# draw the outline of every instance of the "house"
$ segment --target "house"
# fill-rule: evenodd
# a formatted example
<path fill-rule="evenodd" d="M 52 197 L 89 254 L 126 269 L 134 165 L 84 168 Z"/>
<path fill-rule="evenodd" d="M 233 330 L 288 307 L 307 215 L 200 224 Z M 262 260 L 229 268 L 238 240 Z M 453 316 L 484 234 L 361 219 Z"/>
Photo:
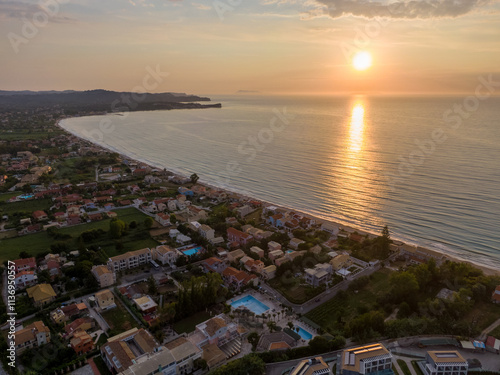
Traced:
<path fill-rule="evenodd" d="M 36 261 L 34 257 L 29 257 L 31 258 L 18 259 L 13 261 L 14 265 L 14 269 L 16 273 L 23 272 L 21 271 L 35 270 L 36 268 Z"/>
<path fill-rule="evenodd" d="M 71 323 L 66 325 L 64 328 L 66 332 L 66 337 L 71 337 L 76 332 L 81 330 L 84 331 L 90 330 L 91 328 L 95 327 L 95 322 L 92 318 L 88 317 L 83 317 L 75 320 Z"/>
<path fill-rule="evenodd" d="M 227 267 L 222 273 L 222 277 L 225 282 L 227 286 L 233 287 L 238 290 L 242 287 L 249 284 L 256 285 L 258 281 L 257 276 L 246 273 L 248 272 L 238 270 L 232 267 Z"/>
<path fill-rule="evenodd" d="M 48 327 L 46 327 L 42 321 L 36 321 L 21 330 L 16 331 L 15 335 L 15 339 L 16 353 L 18 355 L 28 348 L 37 347 L 50 342 L 50 331 Z"/>
<path fill-rule="evenodd" d="M 314 358 L 309 359 L 305 359 L 301 361 L 290 371 L 289 375 L 323 375 L 332 374 L 329 367 L 323 359 L 323 358 L 319 356 Z"/>
<path fill-rule="evenodd" d="M 220 347 L 232 341 L 240 338 L 240 336 L 237 325 L 234 323 L 229 323 L 227 318 L 223 313 L 197 325 L 195 331 L 203 338 L 197 342 L 197 347 L 202 348 L 208 344 L 214 344 Z"/>
<path fill-rule="evenodd" d="M 184 374 L 188 374 L 192 372 L 194 367 L 194 361 L 199 358 L 201 358 L 202 352 L 199 348 L 187 339 L 183 337 L 180 337 L 166 344 L 165 345 L 165 349 L 169 350 L 175 361 L 177 365 L 177 373 Z"/>
<path fill-rule="evenodd" d="M 55 260 L 48 260 L 45 269 L 48 270 L 50 276 L 53 281 L 57 275 L 58 277 L 61 273 L 60 267 L 61 269 L 61 267 L 59 262 Z"/>
<path fill-rule="evenodd" d="M 153 252 L 153 258 L 164 266 L 167 265 L 173 268 L 179 256 L 181 255 L 179 251 L 170 247 L 165 245 L 162 245 L 155 248 Z"/>
<path fill-rule="evenodd" d="M 70 344 L 73 349 L 77 355 L 80 355 L 89 352 L 94 349 L 94 342 L 91 336 L 87 332 L 80 330 L 73 334 L 73 338 L 70 340 Z"/>
<path fill-rule="evenodd" d="M 238 260 L 245 256 L 245 254 L 242 249 L 238 249 L 227 253 L 227 259 L 230 263 L 237 262 L 238 262 Z"/>
<path fill-rule="evenodd" d="M 290 261 L 290 258 L 287 256 L 283 256 L 274 260 L 274 264 L 278 267 L 279 267 L 283 264 Z"/>
<path fill-rule="evenodd" d="M 231 227 L 227 229 L 227 233 L 228 241 L 232 242 L 236 242 L 240 244 L 242 246 L 244 246 L 248 244 L 253 240 L 252 236 L 248 234 Z"/>
<path fill-rule="evenodd" d="M 500 302 L 500 285 L 498 285 L 492 295 L 492 302 L 495 303 L 499 304 Z"/>
<path fill-rule="evenodd" d="M 235 210 L 238 215 L 243 218 L 255 210 L 250 206 L 248 205 L 243 205 Z"/>
<path fill-rule="evenodd" d="M 246 270 L 250 272 L 254 272 L 258 274 L 260 274 L 265 266 L 263 262 L 259 260 L 255 260 L 250 258 L 244 262 L 244 266 Z"/>
<path fill-rule="evenodd" d="M 339 231 L 339 227 L 333 224 L 327 222 L 323 222 L 321 226 L 321 230 L 331 234 L 331 235 L 336 236 L 338 235 Z"/>
<path fill-rule="evenodd" d="M 41 306 L 54 300 L 56 296 L 55 292 L 50 284 L 38 284 L 34 286 L 27 289 L 26 291 L 29 297 L 33 299 L 35 306 Z"/>
<path fill-rule="evenodd" d="M 263 258 L 265 255 L 265 254 L 264 250 L 256 246 L 253 246 L 250 248 L 250 252 L 256 254 L 259 258 Z"/>
<path fill-rule="evenodd" d="M 147 314 L 151 314 L 156 312 L 158 307 L 157 303 L 149 296 L 146 295 L 139 298 L 133 299 L 134 304 L 135 304 L 138 309 L 143 315 Z"/>
<path fill-rule="evenodd" d="M 426 355 L 426 362 L 424 367 L 425 371 L 425 375 L 467 375 L 468 369 L 468 363 L 458 351 L 453 351 L 429 351 Z"/>
<path fill-rule="evenodd" d="M 500 354 L 500 340 L 499 340 L 492 336 L 489 336 L 486 341 L 485 343 L 485 347 L 487 351 L 497 354 Z"/>
<path fill-rule="evenodd" d="M 141 357 L 143 358 L 153 354 L 159 350 L 160 346 L 149 332 L 143 329 L 134 328 L 130 330 L 109 338 L 107 342 L 100 347 L 101 356 L 110 371 L 115 374 L 122 373 L 137 362 L 137 358 Z"/>
<path fill-rule="evenodd" d="M 15 275 L 15 286 L 16 290 L 24 289 L 25 288 L 37 284 L 38 280 L 37 276 L 34 271 L 21 271 Z"/>
<path fill-rule="evenodd" d="M 208 344 L 203 347 L 202 359 L 207 363 L 207 368 L 211 371 L 217 368 L 226 364 L 227 363 L 226 354 L 215 344 Z"/>
<path fill-rule="evenodd" d="M 210 258 L 204 260 L 201 264 L 201 265 L 206 273 L 211 272 L 221 273 L 225 270 L 227 266 L 226 262 L 225 262 L 218 258 L 214 257 L 210 257 Z"/>
<path fill-rule="evenodd" d="M 347 268 L 353 264 L 352 260 L 349 255 L 349 254 L 345 253 L 341 253 L 336 256 L 330 260 L 330 263 L 334 271 L 338 271 L 343 268 Z"/>
<path fill-rule="evenodd" d="M 265 280 L 269 280 L 274 278 L 276 273 L 276 266 L 274 265 L 269 265 L 271 266 L 264 267 L 261 273 L 261 275 Z"/>
<path fill-rule="evenodd" d="M 373 344 L 344 350 L 341 355 L 340 370 L 339 375 L 363 375 L 374 374 L 393 375 L 392 368 L 392 354 L 381 344 Z"/>
<path fill-rule="evenodd" d="M 330 278 L 332 268 L 330 264 L 317 264 L 314 269 L 308 268 L 304 270 L 305 280 L 307 283 L 315 287 L 317 287 L 323 284 L 326 284 Z"/>
<path fill-rule="evenodd" d="M 95 294 L 96 301 L 98 305 L 101 310 L 106 310 L 111 309 L 116 307 L 116 305 L 114 301 L 114 296 L 112 292 L 108 289 L 106 289 Z"/>
<path fill-rule="evenodd" d="M 93 266 L 91 270 L 92 275 L 94 276 L 99 284 L 100 288 L 103 288 L 111 286 L 116 283 L 116 276 L 115 272 L 111 271 L 107 266 L 103 265 L 96 265 L 98 266 Z"/>
<path fill-rule="evenodd" d="M 284 252 L 282 250 L 278 249 L 276 250 L 270 251 L 268 254 L 269 259 L 273 261 L 276 259 L 280 258 L 284 256 Z"/>
<path fill-rule="evenodd" d="M 289 243 L 289 246 L 294 249 L 296 250 L 298 249 L 300 245 L 305 243 L 306 242 L 302 240 L 297 238 L 292 238 Z"/>
<path fill-rule="evenodd" d="M 186 212 L 188 216 L 188 220 L 186 221 L 195 221 L 206 220 L 208 217 L 207 212 L 202 209 L 196 207 L 192 205 L 191 205 L 187 207 Z"/>
<path fill-rule="evenodd" d="M 209 239 L 207 240 L 214 239 L 215 235 L 215 231 L 209 226 L 204 224 L 200 226 L 199 231 L 200 235 L 204 238 Z"/>
<path fill-rule="evenodd" d="M 160 212 L 155 215 L 155 220 L 163 226 L 167 226 L 171 225 L 170 219 L 170 215 Z"/>
<path fill-rule="evenodd" d="M 37 221 L 49 220 L 48 219 L 48 215 L 44 211 L 38 210 L 39 211 L 35 211 L 32 213 L 32 217 Z"/>
<path fill-rule="evenodd" d="M 268 223 L 269 224 L 275 227 L 279 226 L 278 225 L 278 221 L 282 219 L 283 219 L 283 215 L 279 213 L 280 214 L 276 214 L 269 217 L 267 221 Z"/>
<path fill-rule="evenodd" d="M 152 251 L 148 248 L 128 252 L 114 257 L 109 258 L 107 265 L 112 270 L 116 272 L 119 271 L 134 268 L 147 263 L 152 260 Z"/>
<path fill-rule="evenodd" d="M 278 243 L 274 241 L 270 241 L 268 244 L 268 248 L 269 252 L 272 252 L 277 250 L 281 250 L 281 244 Z"/>

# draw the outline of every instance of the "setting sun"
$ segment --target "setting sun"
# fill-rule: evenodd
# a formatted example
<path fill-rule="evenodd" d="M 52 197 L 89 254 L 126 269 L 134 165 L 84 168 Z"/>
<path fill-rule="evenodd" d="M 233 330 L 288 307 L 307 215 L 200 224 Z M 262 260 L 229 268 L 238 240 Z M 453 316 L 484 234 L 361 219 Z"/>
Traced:
<path fill-rule="evenodd" d="M 355 69 L 359 71 L 363 71 L 369 69 L 372 65 L 372 57 L 370 53 L 365 51 L 362 51 L 355 54 L 352 61 L 352 65 Z"/>

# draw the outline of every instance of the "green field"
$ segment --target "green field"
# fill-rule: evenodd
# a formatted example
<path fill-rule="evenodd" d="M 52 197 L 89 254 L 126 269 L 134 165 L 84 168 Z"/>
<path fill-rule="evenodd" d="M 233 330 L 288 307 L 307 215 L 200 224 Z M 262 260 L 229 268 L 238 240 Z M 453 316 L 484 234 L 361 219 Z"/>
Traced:
<path fill-rule="evenodd" d="M 48 199 L 38 199 L 26 201 L 15 202 L 3 204 L 0 207 L 0 215 L 7 215 L 11 216 L 13 213 L 18 212 L 28 213 L 31 217 L 31 213 L 38 210 L 48 210 L 53 204 L 52 200 L 47 198 Z M 17 192 L 16 196 L 23 193 Z"/>
<path fill-rule="evenodd" d="M 476 302 L 474 306 L 471 311 L 470 311 L 459 320 L 465 323 L 469 323 L 474 320 L 477 321 L 477 330 L 481 331 L 488 327 L 498 319 L 500 318 L 500 306 L 489 302 Z"/>
<path fill-rule="evenodd" d="M 55 131 L 49 132 L 45 131 L 35 132 L 21 131 L 13 132 L 15 131 L 3 132 L 5 131 L 0 132 L 0 140 L 33 140 L 46 139 L 49 137 L 55 137 L 64 132 L 60 131 Z"/>
<path fill-rule="evenodd" d="M 405 375 L 411 375 L 411 373 L 406 362 L 405 361 L 401 359 L 397 359 L 397 362 L 399 365 L 404 374 Z"/>
<path fill-rule="evenodd" d="M 305 316 L 319 325 L 327 332 L 334 332 L 342 329 L 344 324 L 359 314 L 360 310 L 367 312 L 372 310 L 376 304 L 377 298 L 389 289 L 389 278 L 391 271 L 387 269 L 382 269 L 371 275 L 369 285 L 364 288 L 357 293 L 347 291 L 344 298 L 339 298 L 335 297 L 309 312 Z"/>
<path fill-rule="evenodd" d="M 179 334 L 183 333 L 187 333 L 191 332 L 195 330 L 196 325 L 210 319 L 211 315 L 208 312 L 202 311 L 184 319 L 177 322 L 173 325 L 174 330 Z"/>
<path fill-rule="evenodd" d="M 0 194 L 0 202 L 5 202 L 9 199 L 11 198 L 19 195 L 23 193 L 20 192 L 7 192 L 9 193 L 4 193 Z"/>
<path fill-rule="evenodd" d="M 287 281 L 290 283 L 285 284 L 281 282 L 280 278 L 275 278 L 269 281 L 270 286 L 278 291 L 289 301 L 296 304 L 301 304 L 313 298 L 319 294 L 324 291 L 324 288 L 314 288 L 308 285 L 300 285 L 300 280 L 295 278 Z"/>
<path fill-rule="evenodd" d="M 33 256 L 45 252 L 50 251 L 50 246 L 60 241 L 54 239 L 45 232 L 38 233 L 2 240 L 0 240 L 0 263 L 5 261 L 19 258 L 19 252 L 26 251 Z M 118 252 L 115 247 L 115 242 L 106 235 L 101 239 L 93 243 L 100 246 L 105 251 L 108 256 L 114 256 L 125 252 L 148 247 L 154 247 L 158 245 L 156 241 L 150 238 L 149 234 L 142 225 L 140 228 L 130 232 L 131 233 L 120 239 L 124 247 L 122 251 Z M 75 239 L 83 232 L 93 229 L 99 229 L 108 230 L 110 219 L 106 219 L 98 222 L 93 222 L 60 229 L 60 234 L 69 234 L 73 238 L 67 241 L 74 251 L 79 248 Z M 127 223 L 134 221 L 141 224 L 147 216 L 141 212 L 134 208 L 128 208 L 115 211 L 120 219 Z"/>
<path fill-rule="evenodd" d="M 489 333 L 489 335 L 494 337 L 498 339 L 500 339 L 500 326 L 498 326 L 498 327 Z"/>

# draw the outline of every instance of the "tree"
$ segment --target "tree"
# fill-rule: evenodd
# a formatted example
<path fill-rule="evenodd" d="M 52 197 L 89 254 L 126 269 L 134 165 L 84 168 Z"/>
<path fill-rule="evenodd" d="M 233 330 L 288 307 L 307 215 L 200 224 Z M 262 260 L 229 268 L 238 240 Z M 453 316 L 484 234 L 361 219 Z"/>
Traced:
<path fill-rule="evenodd" d="M 158 289 L 157 290 L 156 282 L 153 276 L 150 276 L 148 279 L 148 293 L 153 295 L 157 293 Z"/>
<path fill-rule="evenodd" d="M 391 275 L 390 279 L 390 283 L 392 287 L 392 295 L 396 303 L 397 302 L 405 301 L 411 304 L 415 299 L 415 295 L 419 289 L 419 284 L 416 277 L 411 272 L 405 271 L 407 272 L 396 273 Z"/>
<path fill-rule="evenodd" d="M 22 259 L 24 259 L 32 257 L 32 255 L 25 251 L 21 251 L 19 254 L 19 257 Z"/>
<path fill-rule="evenodd" d="M 151 217 L 147 217 L 144 221 L 145 226 L 148 230 L 149 229 L 153 226 L 154 222 L 154 221 Z"/>
<path fill-rule="evenodd" d="M 195 183 L 199 180 L 199 176 L 195 173 L 193 173 L 190 177 L 191 182 L 194 184 L 197 184 Z"/>
<path fill-rule="evenodd" d="M 112 238 L 117 239 L 121 238 L 126 227 L 125 223 L 121 220 L 117 219 L 113 219 L 110 223 L 109 233 Z"/>
<path fill-rule="evenodd" d="M 208 367 L 206 360 L 205 360 L 201 358 L 197 358 L 193 363 L 195 368 L 201 369 L 204 370 Z"/>
<path fill-rule="evenodd" d="M 170 221 L 173 225 L 174 224 L 178 221 L 177 220 L 176 216 L 173 212 L 170 216 Z"/>
<path fill-rule="evenodd" d="M 254 352 L 256 348 L 260 337 L 257 332 L 251 332 L 247 337 L 248 342 L 252 345 L 252 349 Z"/>

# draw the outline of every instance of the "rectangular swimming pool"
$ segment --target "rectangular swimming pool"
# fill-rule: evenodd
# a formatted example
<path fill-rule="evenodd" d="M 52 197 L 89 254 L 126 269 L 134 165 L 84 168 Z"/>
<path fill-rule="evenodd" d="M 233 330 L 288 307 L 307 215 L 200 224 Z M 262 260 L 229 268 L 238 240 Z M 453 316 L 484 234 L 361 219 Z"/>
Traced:
<path fill-rule="evenodd" d="M 306 340 L 310 340 L 312 338 L 312 334 L 309 332 L 305 330 L 301 327 L 298 327 L 299 329 L 297 333 L 301 336 L 302 339 Z"/>
<path fill-rule="evenodd" d="M 233 308 L 237 308 L 241 306 L 244 306 L 257 315 L 259 315 L 269 310 L 271 308 L 269 307 L 252 296 L 248 295 L 244 297 L 230 303 Z"/>

